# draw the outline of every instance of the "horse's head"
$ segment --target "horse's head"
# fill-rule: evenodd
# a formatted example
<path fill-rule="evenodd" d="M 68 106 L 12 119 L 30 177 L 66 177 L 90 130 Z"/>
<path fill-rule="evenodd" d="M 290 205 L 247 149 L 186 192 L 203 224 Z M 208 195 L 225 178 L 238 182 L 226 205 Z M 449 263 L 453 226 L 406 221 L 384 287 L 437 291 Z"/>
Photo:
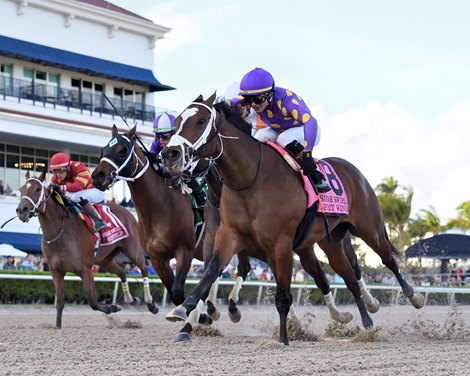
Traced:
<path fill-rule="evenodd" d="M 134 139 L 136 130 L 135 125 L 129 132 L 119 135 L 117 127 L 113 124 L 112 133 L 112 139 L 108 142 L 106 146 L 102 148 L 100 162 L 93 172 L 92 176 L 95 187 L 103 191 L 109 188 L 118 180 L 128 180 L 132 181 L 138 178 L 148 167 L 149 163 L 139 148 L 137 153 Z M 138 169 L 142 166 L 142 169 Z"/>
<path fill-rule="evenodd" d="M 217 114 L 214 105 L 216 95 L 215 93 L 204 102 L 201 95 L 192 103 L 176 118 L 175 123 L 177 131 L 168 144 L 161 152 L 164 166 L 164 173 L 171 176 L 177 176 L 185 171 L 192 173 L 200 159 L 208 156 L 213 155 L 216 145 L 212 142 L 216 137 L 219 130 L 216 121 Z"/>
<path fill-rule="evenodd" d="M 29 171 L 25 174 L 26 182 L 20 189 L 21 199 L 16 210 L 19 219 L 23 222 L 28 222 L 30 218 L 39 214 L 39 210 L 45 203 L 47 199 L 46 192 L 47 181 L 45 181 L 46 170 L 44 170 L 39 177 L 30 177 Z"/>

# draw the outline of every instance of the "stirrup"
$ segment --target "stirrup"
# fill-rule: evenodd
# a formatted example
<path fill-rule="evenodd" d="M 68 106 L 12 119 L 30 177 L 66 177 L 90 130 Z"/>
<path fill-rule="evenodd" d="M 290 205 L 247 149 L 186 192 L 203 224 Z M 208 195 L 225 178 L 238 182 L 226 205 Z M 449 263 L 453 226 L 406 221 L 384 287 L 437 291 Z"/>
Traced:
<path fill-rule="evenodd" d="M 325 193 L 331 190 L 331 188 L 328 184 L 323 178 L 322 180 L 315 184 L 314 183 L 315 187 L 319 193 Z"/>

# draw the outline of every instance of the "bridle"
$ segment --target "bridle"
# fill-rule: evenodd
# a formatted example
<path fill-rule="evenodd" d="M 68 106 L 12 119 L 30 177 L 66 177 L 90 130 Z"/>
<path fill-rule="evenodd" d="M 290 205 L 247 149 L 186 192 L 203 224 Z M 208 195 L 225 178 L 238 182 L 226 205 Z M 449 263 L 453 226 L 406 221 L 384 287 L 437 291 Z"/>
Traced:
<path fill-rule="evenodd" d="M 233 139 L 238 139 L 238 137 L 224 136 L 219 132 L 225 119 L 225 115 L 223 111 L 219 111 L 219 121 L 215 124 L 217 113 L 216 109 L 201 102 L 193 102 L 188 106 L 187 111 L 191 105 L 197 105 L 206 108 L 211 114 L 210 118 L 204 130 L 197 140 L 193 143 L 180 135 L 184 125 L 173 135 L 166 147 L 180 147 L 183 161 L 181 168 L 182 171 L 188 171 L 191 175 L 199 160 L 198 156 L 206 151 L 212 142 L 219 140 L 221 147 L 219 154 L 215 157 L 211 157 L 205 158 L 210 162 L 209 166 L 215 161 L 221 157 L 224 151 L 224 138 Z M 221 178 L 225 186 L 232 190 L 241 191 L 251 188 L 257 181 L 263 160 L 263 150 L 259 142 L 259 151 L 260 155 L 255 176 L 251 182 L 241 187 L 237 187 L 229 185 Z M 214 135 L 209 141 L 208 138 L 212 130 L 214 130 Z M 184 117 L 184 113 L 180 116 Z M 194 112 L 192 116 L 196 114 Z"/>
<path fill-rule="evenodd" d="M 26 195 L 21 197 L 20 200 L 24 199 L 30 202 L 30 204 L 34 207 L 30 210 L 28 218 L 30 218 L 35 217 L 39 215 L 41 211 L 40 208 L 42 204 L 43 206 L 42 213 L 44 213 L 46 209 L 46 205 L 48 200 L 50 197 L 50 195 L 46 196 L 46 192 L 45 183 L 39 179 L 34 177 L 27 179 L 25 186 L 28 182 L 33 181 L 34 181 L 40 184 L 41 188 L 41 192 L 37 202 L 34 202 L 30 197 Z"/>
<path fill-rule="evenodd" d="M 46 195 L 46 183 L 37 178 L 34 177 L 27 179 L 26 184 L 30 181 L 34 181 L 40 184 L 41 188 L 41 193 L 36 203 L 31 197 L 25 195 L 21 197 L 21 200 L 25 199 L 30 202 L 33 207 L 29 213 L 28 218 L 36 217 L 40 214 L 45 214 L 47 202 L 53 194 Z M 64 226 L 66 215 L 64 214 L 59 232 L 53 239 L 48 241 L 42 240 L 42 244 L 43 243 L 48 245 L 60 238 L 64 230 Z"/>
<path fill-rule="evenodd" d="M 125 135 L 118 135 L 113 138 L 103 150 L 100 162 L 104 161 L 112 166 L 115 170 L 110 173 L 113 180 L 108 187 L 112 187 L 116 181 L 121 180 L 133 182 L 140 178 L 146 171 L 150 165 L 149 159 L 146 156 L 144 161 L 136 154 L 134 143 Z M 119 157 L 115 151 L 116 145 L 124 145 L 127 150 L 125 157 Z M 133 156 L 135 156 L 137 162 L 134 167 L 131 162 Z M 119 163 L 118 159 L 123 159 L 123 161 Z M 140 170 L 138 168 L 142 166 Z"/>

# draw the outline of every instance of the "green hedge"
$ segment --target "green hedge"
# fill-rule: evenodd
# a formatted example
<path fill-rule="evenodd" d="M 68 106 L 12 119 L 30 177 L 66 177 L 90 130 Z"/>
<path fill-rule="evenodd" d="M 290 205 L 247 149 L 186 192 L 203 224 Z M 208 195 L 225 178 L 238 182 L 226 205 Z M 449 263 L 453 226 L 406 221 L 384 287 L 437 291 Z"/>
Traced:
<path fill-rule="evenodd" d="M 53 304 L 55 296 L 55 289 L 52 281 L 46 280 L 0 279 L 0 304 L 28 304 L 32 303 Z M 88 304 L 81 281 L 64 281 L 66 303 L 81 304 Z M 115 286 L 115 282 L 99 282 L 95 284 L 98 301 L 105 303 L 111 303 Z M 323 304 L 323 297 L 319 289 L 302 289 L 300 303 L 306 305 L 314 305 Z M 258 296 L 259 287 L 245 285 L 240 292 L 239 304 L 256 304 Z M 396 291 L 388 290 L 372 290 L 372 294 L 384 305 L 394 304 L 396 300 Z M 450 303 L 450 294 L 429 293 L 427 304 L 433 305 L 446 305 Z M 346 289 L 337 289 L 336 304 L 354 304 L 354 300 L 350 291 Z M 260 300 L 262 304 L 274 304 L 276 287 L 265 286 Z M 150 283 L 151 295 L 160 303 L 163 298 L 163 284 Z M 232 285 L 219 285 L 218 296 L 223 304 L 227 304 Z M 134 296 L 139 297 L 143 303 L 143 287 L 141 283 L 129 283 L 130 292 Z M 470 304 L 470 294 L 455 294 L 455 302 L 462 304 Z M 44 275 L 49 273 L 30 271 L 0 271 L 3 274 L 29 274 Z M 196 285 L 188 284 L 184 287 L 186 295 L 192 291 Z M 119 286 L 117 303 L 123 303 L 122 288 Z M 292 289 L 293 302 L 297 302 L 298 290 Z M 398 302 L 400 304 L 408 304 L 406 299 L 401 293 Z M 94 276 L 107 277 L 116 277 L 108 273 L 99 273 Z M 128 276 L 129 279 L 140 277 Z M 334 289 L 334 283 L 330 287 Z"/>

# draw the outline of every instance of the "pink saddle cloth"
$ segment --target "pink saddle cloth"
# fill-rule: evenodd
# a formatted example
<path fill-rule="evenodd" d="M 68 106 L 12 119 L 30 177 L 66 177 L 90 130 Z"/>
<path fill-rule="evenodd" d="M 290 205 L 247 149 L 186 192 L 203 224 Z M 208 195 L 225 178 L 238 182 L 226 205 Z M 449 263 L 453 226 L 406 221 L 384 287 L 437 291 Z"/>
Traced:
<path fill-rule="evenodd" d="M 268 145 L 272 147 L 282 155 L 284 159 L 288 158 L 291 160 L 288 163 L 294 170 L 299 171 L 304 187 L 305 192 L 307 196 L 307 208 L 311 207 L 315 202 L 319 201 L 318 210 L 319 213 L 325 213 L 330 215 L 345 216 L 349 215 L 349 208 L 347 196 L 342 182 L 332 166 L 327 161 L 315 159 L 317 166 L 324 176 L 332 190 L 325 193 L 316 194 L 309 178 L 303 174 L 301 167 L 287 151 L 277 144 L 271 142 L 267 142 Z M 292 164 L 297 167 L 295 169 Z"/>

